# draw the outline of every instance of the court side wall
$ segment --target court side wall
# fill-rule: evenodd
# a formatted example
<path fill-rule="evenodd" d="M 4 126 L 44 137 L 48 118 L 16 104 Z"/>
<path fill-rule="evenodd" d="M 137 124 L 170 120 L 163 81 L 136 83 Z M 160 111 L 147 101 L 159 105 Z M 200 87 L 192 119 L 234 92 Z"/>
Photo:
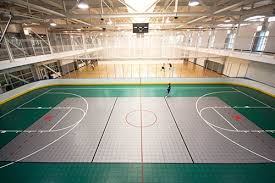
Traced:
<path fill-rule="evenodd" d="M 45 80 L 32 83 L 25 85 L 0 95 L 0 105 L 27 92 L 40 88 L 48 86 L 69 85 L 99 85 L 128 84 L 165 84 L 169 83 L 180 84 L 232 84 L 246 86 L 263 92 L 274 97 L 275 97 L 275 88 L 261 83 L 246 79 L 236 78 L 160 78 L 156 79 L 152 78 L 146 78 L 142 79 L 138 78 L 131 79 L 61 79 Z"/>
<path fill-rule="evenodd" d="M 275 87 L 275 65 L 269 64 L 259 63 L 255 62 L 251 62 L 249 65 L 247 72 L 245 77 L 258 81 L 265 83 L 274 87 Z"/>
<path fill-rule="evenodd" d="M 246 75 L 247 70 L 249 66 L 249 61 L 242 59 L 231 57 L 226 57 L 226 61 L 225 59 L 223 74 L 230 77 L 245 77 Z"/>

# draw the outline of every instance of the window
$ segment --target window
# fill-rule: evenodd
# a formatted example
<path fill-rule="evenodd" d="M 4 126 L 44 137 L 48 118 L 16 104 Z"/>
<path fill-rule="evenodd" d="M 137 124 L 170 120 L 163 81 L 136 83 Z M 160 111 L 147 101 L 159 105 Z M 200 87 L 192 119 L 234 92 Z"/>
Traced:
<path fill-rule="evenodd" d="M 231 30 L 230 33 L 229 31 L 225 40 L 225 48 L 228 49 L 232 49 L 233 48 L 234 40 L 236 33 L 233 33 Z"/>
<path fill-rule="evenodd" d="M 202 44 L 202 33 L 200 31 L 198 34 L 197 47 L 200 47 Z"/>
<path fill-rule="evenodd" d="M 214 31 L 210 31 L 209 34 L 208 46 L 209 48 L 213 48 L 214 46 L 215 36 L 215 32 Z"/>
<path fill-rule="evenodd" d="M 261 52 L 264 51 L 266 45 L 268 34 L 269 36 L 269 31 L 267 31 L 261 30 L 263 31 L 260 31 L 255 34 L 253 47 L 253 51 Z"/>

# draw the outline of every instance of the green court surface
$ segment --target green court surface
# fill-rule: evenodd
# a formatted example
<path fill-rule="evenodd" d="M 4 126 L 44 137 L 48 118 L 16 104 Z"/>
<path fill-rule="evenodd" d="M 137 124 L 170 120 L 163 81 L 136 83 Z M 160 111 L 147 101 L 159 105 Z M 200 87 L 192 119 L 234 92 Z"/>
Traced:
<path fill-rule="evenodd" d="M 0 162 L 0 172 L 1 182 L 31 182 L 40 183 L 48 182 L 58 183 L 106 182 L 172 182 L 239 182 L 275 182 L 275 163 L 245 163 L 213 164 L 163 163 L 63 163 L 34 163 L 18 162 L 5 167 L 9 162 Z M 166 85 L 102 85 L 98 86 L 57 86 L 38 89 L 23 95 L 2 105 L 0 109 L 0 148 L 4 147 L 8 143 L 24 130 L 48 112 L 51 109 L 39 110 L 31 110 L 17 109 L 15 108 L 40 107 L 53 107 L 57 105 L 67 97 L 73 97 L 65 93 L 72 93 L 84 97 L 129 97 L 133 96 L 140 97 L 163 97 L 166 93 Z M 268 130 L 267 133 L 275 138 L 275 119 L 275 99 L 270 96 L 248 88 L 238 86 L 226 85 L 173 85 L 170 96 L 173 97 L 199 97 L 208 94 L 212 96 L 216 96 L 230 106 L 236 108 L 236 110 L 263 130 Z M 57 95 L 49 94 L 49 92 L 57 92 L 64 93 Z M 4 133 L 5 130 L 14 130 L 14 133 Z M 237 108 L 237 107 L 250 106 L 246 108 Z"/>

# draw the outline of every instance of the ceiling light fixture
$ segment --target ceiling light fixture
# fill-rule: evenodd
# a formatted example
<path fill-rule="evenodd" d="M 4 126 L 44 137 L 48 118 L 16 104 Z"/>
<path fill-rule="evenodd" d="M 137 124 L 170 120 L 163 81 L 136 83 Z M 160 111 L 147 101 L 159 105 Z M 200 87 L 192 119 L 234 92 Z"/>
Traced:
<path fill-rule="evenodd" d="M 89 5 L 83 0 L 78 0 L 78 6 L 77 4 L 78 8 L 83 9 L 88 9 L 89 7 Z"/>
<path fill-rule="evenodd" d="M 233 24 L 218 24 L 217 26 L 219 27 L 230 28 L 236 26 Z"/>
<path fill-rule="evenodd" d="M 275 16 L 270 17 L 268 18 L 268 22 L 274 22 L 275 20 Z"/>
<path fill-rule="evenodd" d="M 57 24 L 53 22 L 51 22 L 50 25 L 51 26 L 55 27 L 56 25 L 57 27 Z"/>
<path fill-rule="evenodd" d="M 193 6 L 191 7 L 196 6 L 200 4 L 198 0 L 189 0 L 188 6 Z"/>
<path fill-rule="evenodd" d="M 223 21 L 226 23 L 232 22 L 231 21 L 231 19 L 229 18 L 227 18 Z"/>
<path fill-rule="evenodd" d="M 265 16 L 259 15 L 255 16 L 254 16 L 246 18 L 244 21 L 264 21 Z"/>
<path fill-rule="evenodd" d="M 107 23 L 108 25 L 112 25 L 112 21 L 110 19 Z"/>
<path fill-rule="evenodd" d="M 29 29 L 27 28 L 25 29 L 23 29 L 23 31 L 25 35 L 29 35 Z"/>
<path fill-rule="evenodd" d="M 154 9 L 155 8 L 157 3 L 160 0 L 124 0 L 124 2 L 128 5 L 127 8 L 128 12 L 131 13 L 145 13 L 145 12 L 149 13 L 153 13 Z M 148 17 L 135 17 L 137 18 L 132 18 L 132 22 L 137 23 L 147 22 L 148 21 Z"/>
<path fill-rule="evenodd" d="M 257 26 L 257 30 L 258 32 L 262 30 L 262 25 L 258 25 L 260 26 Z"/>

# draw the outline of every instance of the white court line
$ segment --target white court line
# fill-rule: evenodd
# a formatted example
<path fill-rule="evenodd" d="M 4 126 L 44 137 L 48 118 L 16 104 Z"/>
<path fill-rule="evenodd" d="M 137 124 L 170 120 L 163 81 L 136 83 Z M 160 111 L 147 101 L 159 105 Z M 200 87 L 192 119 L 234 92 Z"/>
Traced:
<path fill-rule="evenodd" d="M 67 129 L 73 127 L 76 123 L 73 124 L 66 127 L 61 128 L 49 131 L 50 130 L 6 130 L 0 129 L 0 133 L 52 133 L 62 131 Z M 84 115 L 85 113 L 85 111 L 83 109 L 75 107 L 71 107 L 67 108 L 67 107 L 64 109 L 75 109 L 79 110 L 83 112 Z M 41 110 L 39 107 L 38 110 Z"/>
<path fill-rule="evenodd" d="M 241 132 L 246 133 L 253 133 L 257 132 L 258 133 L 266 132 L 270 132 L 274 133 L 272 132 L 275 131 L 275 130 L 239 130 L 238 131 L 226 128 L 221 127 L 213 124 L 209 122 L 208 123 L 209 125 L 213 125 L 212 126 L 225 131 L 232 132 L 234 132 L 243 133 Z M 207 109 L 211 109 L 216 107 L 204 107 L 206 108 L 203 108 L 198 112 L 203 113 L 201 112 Z M 265 107 L 268 108 L 270 107 Z"/>
<path fill-rule="evenodd" d="M 273 109 L 274 111 L 274 108 L 267 104 L 257 99 L 246 93 L 235 88 L 232 88 L 235 90 L 249 97 L 262 104 Z"/>
<path fill-rule="evenodd" d="M 237 131 L 239 130 L 232 124 L 222 115 L 214 108 L 211 108 L 221 117 L 233 128 Z"/>
<path fill-rule="evenodd" d="M 70 109 L 73 107 L 21 107 L 16 109 L 18 109 L 18 110 L 22 109 L 23 110 L 43 110 L 54 109 L 58 110 L 56 109 Z"/>
<path fill-rule="evenodd" d="M 205 94 L 198 98 L 195 105 L 196 107 L 197 112 L 202 120 L 211 128 L 217 133 L 219 134 L 231 142 L 240 147 L 262 158 L 271 162 L 275 163 L 275 160 L 270 159 L 253 151 L 246 147 L 234 141 L 220 132 L 210 124 L 213 124 L 207 121 L 207 120 L 203 118 L 201 113 L 200 112 L 198 108 L 198 103 L 203 97 L 214 94 L 218 93 L 222 93 L 229 92 L 231 91 L 220 91 L 218 92 L 212 92 Z"/>
<path fill-rule="evenodd" d="M 41 148 L 28 155 L 25 156 L 15 161 L 9 163 L 2 166 L 0 166 L 0 169 L 7 167 L 13 164 L 23 160 L 43 150 L 49 146 L 53 144 L 58 141 L 69 133 L 76 127 L 77 127 L 82 120 L 83 120 L 86 115 L 89 108 L 89 105 L 87 100 L 81 96 L 76 94 L 70 93 L 62 93 L 65 94 L 69 94 L 77 96 L 83 100 L 86 104 L 85 115 L 83 115 L 81 119 L 73 126 L 74 127 L 70 129 L 65 133 L 55 140 Z"/>
<path fill-rule="evenodd" d="M 271 107 L 257 106 L 233 106 L 235 107 L 227 106 L 216 106 L 214 107 L 207 107 L 207 108 L 222 109 L 232 108 L 237 109 L 261 109 L 264 108 L 262 109 L 267 109 Z"/>
<path fill-rule="evenodd" d="M 54 129 L 67 115 L 72 111 L 72 109 L 74 108 L 70 108 L 62 117 L 63 118 L 61 118 L 55 123 L 56 124 L 52 126 L 52 129 L 51 127 L 49 131 L 51 132 L 53 128 Z"/>
<path fill-rule="evenodd" d="M 84 90 L 120 90 L 125 89 L 129 90 L 130 89 L 134 90 L 141 89 L 138 87 L 133 87 L 129 88 L 125 87 L 124 89 L 124 87 L 108 88 L 103 88 L 105 87 L 99 88 L 73 88 L 67 87 L 65 88 L 52 88 L 52 90 L 59 90 L 66 89 L 79 90 L 77 89 Z M 215 89 L 219 88 L 226 89 L 235 89 L 232 87 L 205 87 L 207 86 L 201 87 L 188 87 L 178 86 L 174 86 L 175 89 L 185 89 L 192 88 L 199 89 L 204 88 L 211 89 L 211 88 Z M 166 87 L 162 86 L 164 87 L 155 88 L 157 87 L 149 87 L 141 88 L 142 89 L 166 89 Z"/>
<path fill-rule="evenodd" d="M 20 105 L 12 110 L 11 110 L 8 112 L 0 116 L 0 119 L 5 116 L 9 114 L 19 108 L 25 105 L 26 104 L 27 104 L 36 99 L 46 94 L 53 89 L 49 89 L 51 90 L 48 90 L 45 92 L 39 95 L 24 103 Z"/>

